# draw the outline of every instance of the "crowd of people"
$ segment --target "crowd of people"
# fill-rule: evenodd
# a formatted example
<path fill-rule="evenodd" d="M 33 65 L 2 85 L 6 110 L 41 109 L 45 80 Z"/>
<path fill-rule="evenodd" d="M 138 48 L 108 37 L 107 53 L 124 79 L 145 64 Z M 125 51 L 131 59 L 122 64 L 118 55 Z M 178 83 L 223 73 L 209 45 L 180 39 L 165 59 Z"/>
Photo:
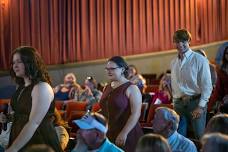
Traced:
<path fill-rule="evenodd" d="M 109 59 L 105 66 L 105 71 L 108 79 L 107 83 L 102 90 L 98 90 L 98 85 L 95 78 L 91 76 L 86 76 L 83 84 L 79 84 L 74 73 L 67 73 L 64 78 L 63 83 L 52 88 L 51 80 L 44 63 L 37 50 L 32 47 L 26 46 L 19 47 L 12 52 L 10 74 L 12 78 L 16 83 L 18 87 L 10 102 L 7 114 L 0 113 L 0 123 L 8 123 L 8 130 L 0 132 L 0 151 L 12 152 L 23 151 L 34 151 L 37 149 L 56 152 L 61 151 L 85 152 L 90 151 L 104 152 L 108 151 L 113 152 L 147 152 L 152 151 L 177 152 L 197 152 L 200 146 L 203 152 L 209 152 L 216 151 L 225 152 L 228 148 L 228 117 L 227 113 L 228 97 L 228 47 L 224 48 L 221 65 L 216 66 L 209 62 L 204 50 L 193 50 L 190 48 L 191 36 L 190 32 L 185 29 L 180 29 L 175 32 L 173 36 L 173 41 L 177 50 L 177 56 L 171 61 L 170 68 L 170 72 L 165 73 L 160 80 L 158 91 L 153 93 L 149 102 L 150 106 L 156 104 L 173 104 L 173 109 L 162 107 L 157 108 L 153 118 L 151 132 L 145 135 L 139 121 L 144 94 L 145 96 L 146 81 L 134 65 L 128 65 L 124 58 L 120 56 L 114 56 Z M 85 102 L 87 111 L 82 118 L 72 121 L 78 128 L 74 145 L 72 149 L 69 149 L 70 133 L 71 131 L 69 126 L 55 107 L 55 101 L 59 100 L 66 104 L 68 101 L 79 102 Z M 99 113 L 92 112 L 92 108 L 95 103 L 99 103 L 100 107 Z M 212 109 L 215 110 L 211 119 L 207 122 L 207 115 Z"/>

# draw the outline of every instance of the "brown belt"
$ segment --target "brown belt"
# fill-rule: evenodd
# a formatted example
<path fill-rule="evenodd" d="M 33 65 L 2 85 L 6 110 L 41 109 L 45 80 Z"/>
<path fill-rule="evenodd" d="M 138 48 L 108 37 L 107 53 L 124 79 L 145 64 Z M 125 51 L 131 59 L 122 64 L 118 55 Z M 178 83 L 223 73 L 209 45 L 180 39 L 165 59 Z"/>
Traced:
<path fill-rule="evenodd" d="M 190 102 L 188 101 L 199 99 L 201 95 L 200 94 L 198 95 L 192 95 L 194 96 L 185 95 L 179 98 L 174 98 L 174 100 L 179 100 L 185 102 Z"/>

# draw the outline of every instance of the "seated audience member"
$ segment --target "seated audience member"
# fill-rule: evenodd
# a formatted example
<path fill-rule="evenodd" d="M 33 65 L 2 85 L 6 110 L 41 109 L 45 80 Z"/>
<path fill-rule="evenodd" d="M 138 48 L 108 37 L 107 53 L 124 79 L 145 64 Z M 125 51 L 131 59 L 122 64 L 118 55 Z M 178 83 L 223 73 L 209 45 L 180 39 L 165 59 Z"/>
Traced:
<path fill-rule="evenodd" d="M 211 78 L 212 86 L 215 87 L 217 79 L 217 74 L 215 65 L 213 65 L 213 64 L 209 62 L 209 65 L 211 74 Z M 200 50 L 195 50 L 195 52 L 196 52 L 207 58 L 207 56 L 204 50 L 202 49 L 198 49 Z"/>
<path fill-rule="evenodd" d="M 222 113 L 228 114 L 228 95 L 226 95 L 223 99 L 223 104 L 221 104 L 219 108 L 219 112 Z"/>
<path fill-rule="evenodd" d="M 87 109 L 91 110 L 93 104 L 100 101 L 102 94 L 102 92 L 97 89 L 97 83 L 95 79 L 92 77 L 90 76 L 86 78 L 84 82 L 84 86 L 85 88 L 80 95 L 79 100 L 80 101 L 87 101 L 88 103 Z"/>
<path fill-rule="evenodd" d="M 139 74 L 137 69 L 136 66 L 132 65 L 127 66 L 129 67 L 128 72 L 128 78 L 133 84 L 137 85 L 141 92 L 143 92 L 144 89 L 146 84 L 146 81 L 141 74 Z"/>
<path fill-rule="evenodd" d="M 222 113 L 228 114 L 228 103 L 225 103 L 221 105 L 219 109 L 219 112 Z"/>
<path fill-rule="evenodd" d="M 218 66 L 221 66 L 222 62 L 222 60 L 225 48 L 228 47 L 228 42 L 224 42 L 218 49 L 218 50 L 216 54 L 215 61 Z"/>
<path fill-rule="evenodd" d="M 219 114 L 217 115 L 216 115 L 210 119 L 208 123 L 206 128 L 205 133 L 213 133 L 217 132 L 222 133 L 228 135 L 228 114 Z"/>
<path fill-rule="evenodd" d="M 211 102 L 207 103 L 211 105 L 207 107 L 211 107 L 217 102 L 215 101 L 219 101 L 221 104 L 223 99 L 227 94 L 228 96 L 228 47 L 226 47 L 224 51 L 222 62 L 222 63 L 221 67 L 217 70 L 217 80 L 215 88 L 213 91 L 213 93 L 211 99 L 214 99 L 209 101 Z"/>
<path fill-rule="evenodd" d="M 147 134 L 143 136 L 139 139 L 139 140 L 137 144 L 136 151 L 137 152 L 154 152 L 152 151 L 157 152 L 171 152 L 171 149 L 166 139 L 160 135 L 154 134 Z"/>
<path fill-rule="evenodd" d="M 68 123 L 64 121 L 61 116 L 57 109 L 55 107 L 54 115 L 51 116 L 51 121 L 53 121 L 57 135 L 62 149 L 64 150 L 67 146 L 69 139 L 69 135 L 66 129 L 67 128 L 69 128 L 68 124 L 66 124 Z"/>
<path fill-rule="evenodd" d="M 197 152 L 197 149 L 193 142 L 187 138 L 178 133 L 177 130 L 179 122 L 179 115 L 173 110 L 169 108 L 164 107 L 160 107 L 156 109 L 153 121 L 152 126 L 154 133 L 160 134 L 161 135 L 167 139 L 172 151 L 175 152 Z"/>
<path fill-rule="evenodd" d="M 77 96 L 78 96 L 80 89 L 81 89 L 79 84 L 77 84 L 75 75 L 73 73 L 69 73 L 65 75 L 64 80 L 64 84 L 61 84 L 55 87 L 54 89 L 55 95 L 55 99 L 58 100 L 65 100 L 74 99 L 78 100 Z"/>
<path fill-rule="evenodd" d="M 171 75 L 168 73 L 167 73 L 163 75 L 160 81 L 159 87 L 159 91 L 155 93 L 155 94 L 152 99 L 152 103 L 155 104 L 170 104 L 171 102 L 172 97 L 171 86 Z"/>
<path fill-rule="evenodd" d="M 202 140 L 202 146 L 203 144 L 201 151 L 202 152 L 227 152 L 228 150 L 228 136 L 220 133 L 211 133 L 209 134 L 205 134 L 202 139 L 201 142 Z"/>
<path fill-rule="evenodd" d="M 106 135 L 108 128 L 108 124 L 104 116 L 98 113 L 87 113 L 87 114 L 82 117 L 82 118 L 78 120 L 74 120 L 73 122 L 80 128 L 78 132 L 77 133 L 77 143 L 75 147 L 72 151 L 73 152 L 86 152 L 90 151 L 103 152 L 123 152 L 123 150 L 122 150 L 112 143 L 109 140 L 106 136 Z"/>

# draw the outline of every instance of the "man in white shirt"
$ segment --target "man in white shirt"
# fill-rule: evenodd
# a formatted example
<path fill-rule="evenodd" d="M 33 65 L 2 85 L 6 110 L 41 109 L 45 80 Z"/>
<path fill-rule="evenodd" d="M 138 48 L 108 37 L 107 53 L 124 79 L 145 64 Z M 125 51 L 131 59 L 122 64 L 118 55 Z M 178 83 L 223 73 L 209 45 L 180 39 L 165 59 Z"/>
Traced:
<path fill-rule="evenodd" d="M 211 94 L 212 88 L 211 76 L 210 71 L 208 60 L 199 54 L 190 50 L 189 46 L 191 39 L 191 34 L 185 29 L 180 29 L 175 32 L 173 38 L 175 44 L 178 52 L 178 56 L 172 60 L 171 65 L 171 79 L 172 91 L 174 107 L 175 110 L 183 119 L 180 120 L 188 120 L 184 122 L 191 122 L 192 124 L 193 130 L 195 137 L 199 139 L 203 134 L 205 127 L 206 121 L 207 103 Z M 185 124 L 179 127 L 186 127 L 190 125 L 185 123 Z M 181 134 L 186 135 L 186 132 Z M 181 130 L 187 130 L 182 128 Z"/>

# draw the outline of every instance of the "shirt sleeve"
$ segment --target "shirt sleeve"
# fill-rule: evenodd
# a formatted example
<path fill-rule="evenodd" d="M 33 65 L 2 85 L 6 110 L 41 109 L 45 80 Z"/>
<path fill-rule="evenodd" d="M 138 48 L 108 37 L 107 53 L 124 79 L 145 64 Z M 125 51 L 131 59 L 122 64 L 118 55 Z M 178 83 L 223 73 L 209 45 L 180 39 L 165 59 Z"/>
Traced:
<path fill-rule="evenodd" d="M 202 62 L 199 70 L 198 80 L 199 86 L 201 90 L 201 95 L 199 105 L 201 107 L 205 107 L 205 106 L 207 103 L 210 97 L 212 90 L 212 86 L 211 75 L 210 71 L 209 64 L 208 60 L 205 58 L 201 59 Z"/>

